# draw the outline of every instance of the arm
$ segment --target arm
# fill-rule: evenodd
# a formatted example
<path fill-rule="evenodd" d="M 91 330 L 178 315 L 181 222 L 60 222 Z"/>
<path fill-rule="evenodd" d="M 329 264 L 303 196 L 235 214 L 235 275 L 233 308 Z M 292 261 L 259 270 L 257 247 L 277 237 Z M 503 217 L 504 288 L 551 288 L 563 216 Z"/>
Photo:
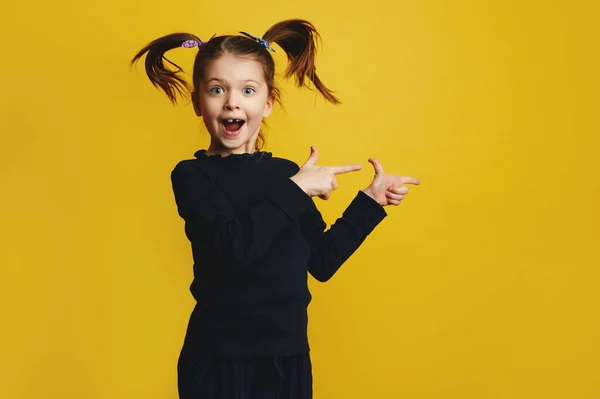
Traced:
<path fill-rule="evenodd" d="M 302 233 L 308 242 L 311 250 L 308 268 L 309 273 L 320 282 L 324 282 L 330 279 L 347 259 L 354 253 L 371 232 L 387 215 L 383 207 L 362 191 L 360 191 L 338 220 L 331 226 L 329 230 L 325 231 L 326 225 L 314 204 L 300 219 Z"/>
<path fill-rule="evenodd" d="M 198 241 L 210 248 L 228 270 L 239 270 L 245 268 L 266 252 L 270 244 L 286 227 L 297 222 L 299 217 L 311 203 L 310 197 L 288 178 L 284 179 L 267 194 L 264 199 L 240 215 L 236 215 L 233 208 L 216 184 L 207 177 L 196 165 L 184 162 L 179 164 L 171 174 L 172 184 L 179 215 L 186 221 L 186 231 L 191 240 Z"/>

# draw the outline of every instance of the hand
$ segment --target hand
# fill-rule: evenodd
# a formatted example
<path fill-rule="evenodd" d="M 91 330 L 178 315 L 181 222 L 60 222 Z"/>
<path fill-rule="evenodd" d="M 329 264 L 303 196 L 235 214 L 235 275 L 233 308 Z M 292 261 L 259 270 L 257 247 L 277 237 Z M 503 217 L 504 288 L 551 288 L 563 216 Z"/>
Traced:
<path fill-rule="evenodd" d="M 408 192 L 408 188 L 403 185 L 408 184 L 420 185 L 420 181 L 411 177 L 391 175 L 385 173 L 381 164 L 377 159 L 370 158 L 369 161 L 373 166 L 375 171 L 375 175 L 371 185 L 362 191 L 383 206 L 392 205 L 399 205 L 400 203 Z"/>
<path fill-rule="evenodd" d="M 342 174 L 359 170 L 363 167 L 357 164 L 352 164 L 341 166 L 317 166 L 318 153 L 315 147 L 311 145 L 311 152 L 309 157 L 298 173 L 291 178 L 298 186 L 310 196 L 317 196 L 322 199 L 326 200 L 330 198 L 331 192 L 338 187 L 336 176 Z"/>

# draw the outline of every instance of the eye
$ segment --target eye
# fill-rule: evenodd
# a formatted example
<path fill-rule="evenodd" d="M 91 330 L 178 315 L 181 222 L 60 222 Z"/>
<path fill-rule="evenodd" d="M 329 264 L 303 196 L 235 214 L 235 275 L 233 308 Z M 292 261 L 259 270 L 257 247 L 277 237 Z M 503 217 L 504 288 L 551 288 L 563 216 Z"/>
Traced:
<path fill-rule="evenodd" d="M 243 93 L 246 95 L 251 95 L 255 93 L 255 89 L 250 87 L 248 87 L 243 89 Z"/>
<path fill-rule="evenodd" d="M 210 89 L 210 92 L 214 94 L 222 94 L 224 92 L 223 88 L 219 87 L 212 87 L 214 88 Z"/>

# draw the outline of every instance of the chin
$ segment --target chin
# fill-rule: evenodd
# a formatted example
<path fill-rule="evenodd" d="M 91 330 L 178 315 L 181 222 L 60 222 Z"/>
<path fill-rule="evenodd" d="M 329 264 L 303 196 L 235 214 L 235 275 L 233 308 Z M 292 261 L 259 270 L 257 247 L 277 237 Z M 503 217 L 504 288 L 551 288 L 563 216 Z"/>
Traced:
<path fill-rule="evenodd" d="M 219 136 L 223 142 L 236 143 L 245 143 L 249 141 L 255 141 L 258 137 L 258 133 L 253 134 L 249 134 L 246 129 L 242 128 L 241 131 L 234 135 L 228 134 L 222 131 L 221 130 Z"/>

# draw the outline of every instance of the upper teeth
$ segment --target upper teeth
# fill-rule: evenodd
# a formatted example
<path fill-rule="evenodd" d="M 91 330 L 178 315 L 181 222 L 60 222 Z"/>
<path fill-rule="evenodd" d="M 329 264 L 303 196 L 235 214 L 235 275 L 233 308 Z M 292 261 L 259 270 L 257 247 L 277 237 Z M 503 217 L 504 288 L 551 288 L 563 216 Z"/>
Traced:
<path fill-rule="evenodd" d="M 241 122 L 241 120 L 239 119 L 229 119 L 226 121 L 230 123 L 237 122 Z"/>

